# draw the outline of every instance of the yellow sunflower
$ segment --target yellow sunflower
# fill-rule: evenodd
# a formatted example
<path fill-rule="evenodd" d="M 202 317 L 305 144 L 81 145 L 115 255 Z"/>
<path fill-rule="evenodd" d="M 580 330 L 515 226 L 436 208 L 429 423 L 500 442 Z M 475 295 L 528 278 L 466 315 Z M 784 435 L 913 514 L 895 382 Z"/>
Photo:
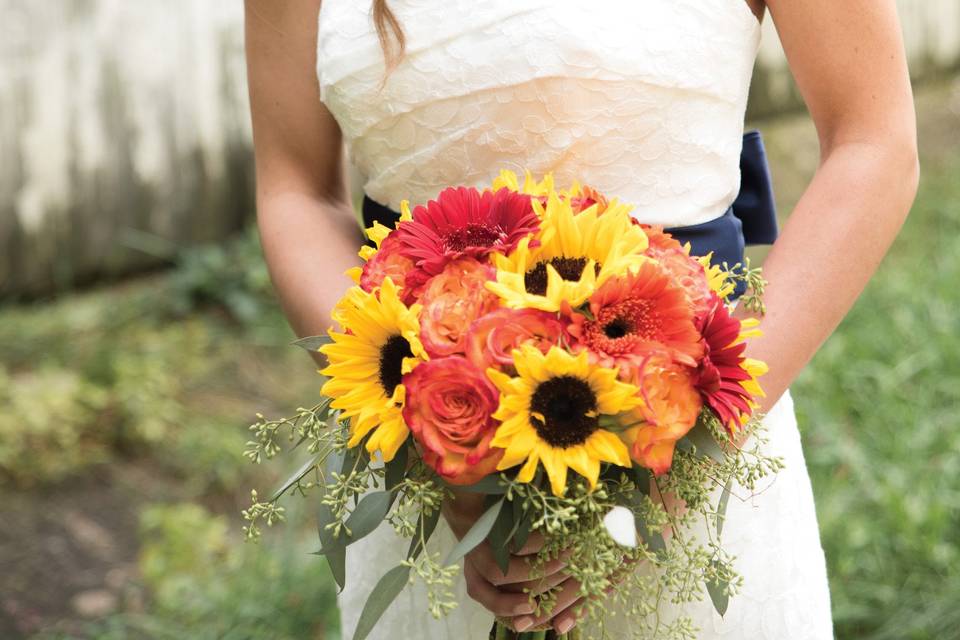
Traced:
<path fill-rule="evenodd" d="M 401 377 L 426 357 L 419 337 L 419 305 L 408 308 L 399 300 L 397 286 L 387 277 L 377 291 L 368 293 L 357 287 L 351 288 L 338 304 L 333 316 L 344 327 L 349 328 L 350 333 L 328 332 L 333 342 L 320 348 L 330 364 L 320 372 L 330 377 L 320 392 L 332 398 L 331 406 L 342 411 L 342 417 L 350 420 L 350 447 L 355 446 L 372 431 L 365 448 L 371 453 L 380 450 L 384 461 L 390 461 L 410 433 L 401 415 L 405 392 Z"/>
<path fill-rule="evenodd" d="M 554 182 L 552 173 L 547 173 L 540 182 L 536 182 L 530 172 L 526 170 L 523 184 L 521 185 L 517 176 L 513 171 L 507 170 L 501 170 L 500 174 L 492 181 L 492 190 L 496 191 L 504 187 L 516 192 L 534 196 L 545 196 L 554 190 Z"/>
<path fill-rule="evenodd" d="M 554 495 L 561 495 L 565 492 L 568 467 L 586 478 L 592 489 L 598 481 L 601 461 L 629 467 L 631 463 L 629 451 L 616 434 L 600 427 L 600 415 L 615 415 L 639 406 L 637 386 L 619 381 L 615 369 L 591 366 L 585 351 L 575 356 L 558 347 L 553 347 L 545 354 L 532 345 L 523 345 L 512 353 L 518 377 L 511 377 L 493 368 L 487 370 L 487 375 L 501 391 L 500 405 L 493 417 L 501 421 L 490 446 L 506 449 L 498 467 L 500 471 L 524 463 L 517 476 L 519 482 L 531 482 L 539 464 L 544 464 Z"/>
<path fill-rule="evenodd" d="M 722 298 L 726 300 L 736 287 L 736 283 L 721 266 L 711 264 L 712 252 L 706 255 L 695 259 L 703 266 L 708 282 L 709 288 L 716 293 Z M 690 253 L 690 244 L 688 243 L 683 247 L 689 256 Z"/>
<path fill-rule="evenodd" d="M 636 268 L 647 258 L 642 255 L 648 245 L 646 235 L 640 227 L 631 223 L 628 206 L 613 199 L 599 215 L 597 206 L 591 206 L 576 214 L 568 200 L 560 198 L 556 192 L 550 191 L 545 208 L 536 198 L 530 202 L 541 219 L 540 246 L 531 247 L 531 237 L 525 238 L 509 256 L 495 255 L 497 280 L 488 284 L 488 288 L 502 298 L 505 306 L 513 308 L 533 308 L 548 311 L 559 311 L 565 301 L 573 307 L 581 305 L 599 285 L 609 278 Z"/>

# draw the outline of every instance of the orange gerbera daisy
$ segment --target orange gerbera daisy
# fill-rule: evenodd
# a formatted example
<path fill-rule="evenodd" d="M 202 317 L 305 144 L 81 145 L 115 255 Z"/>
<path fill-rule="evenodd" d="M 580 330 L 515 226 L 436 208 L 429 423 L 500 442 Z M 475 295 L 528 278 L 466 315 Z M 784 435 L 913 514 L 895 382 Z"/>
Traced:
<path fill-rule="evenodd" d="M 694 310 L 694 316 L 699 317 L 708 310 L 712 294 L 709 278 L 703 263 L 690 255 L 690 244 L 683 245 L 660 226 L 641 225 L 648 237 L 649 244 L 645 254 L 657 261 L 665 271 L 671 275 L 683 288 Z"/>
<path fill-rule="evenodd" d="M 606 367 L 619 367 L 622 378 L 627 379 L 652 356 L 660 354 L 685 365 L 696 366 L 704 351 L 688 301 L 683 290 L 673 284 L 670 277 L 653 260 L 642 264 L 637 271 L 609 279 L 589 298 L 589 309 L 593 319 L 579 313 L 572 313 L 572 322 L 568 330 L 573 337 L 575 351 L 586 349 L 590 352 L 594 363 Z"/>

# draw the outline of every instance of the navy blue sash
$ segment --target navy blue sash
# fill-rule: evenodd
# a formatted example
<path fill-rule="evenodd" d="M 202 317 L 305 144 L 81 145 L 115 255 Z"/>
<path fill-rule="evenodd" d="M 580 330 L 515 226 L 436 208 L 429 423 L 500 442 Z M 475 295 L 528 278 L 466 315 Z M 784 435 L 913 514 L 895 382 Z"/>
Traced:
<path fill-rule="evenodd" d="M 778 227 L 771 178 L 764 145 L 759 131 L 751 130 L 744 134 L 740 159 L 741 183 L 737 197 L 729 209 L 720 217 L 698 225 L 664 229 L 682 243 L 690 242 L 693 255 L 705 255 L 713 251 L 711 263 L 719 265 L 725 262 L 730 266 L 743 262 L 745 245 L 771 244 L 777 239 Z M 365 227 L 370 227 L 376 221 L 392 228 L 400 214 L 364 195 L 362 207 L 362 214 Z M 736 297 L 743 293 L 742 282 L 734 293 Z"/>

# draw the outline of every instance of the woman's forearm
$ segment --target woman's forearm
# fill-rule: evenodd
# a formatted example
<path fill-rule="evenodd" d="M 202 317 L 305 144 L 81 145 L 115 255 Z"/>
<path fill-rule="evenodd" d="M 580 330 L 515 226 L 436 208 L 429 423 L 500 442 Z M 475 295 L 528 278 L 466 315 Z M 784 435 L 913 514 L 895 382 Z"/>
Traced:
<path fill-rule="evenodd" d="M 763 336 L 750 340 L 746 355 L 765 361 L 771 369 L 760 381 L 768 396 L 761 401 L 761 410 L 767 411 L 784 392 L 824 341 L 842 320 L 874 272 L 901 227 L 915 196 L 919 173 L 915 144 L 911 135 L 905 135 L 903 143 L 843 143 L 826 153 L 811 183 L 791 215 L 780 237 L 764 262 L 764 275 L 769 282 L 765 296 L 766 312 L 761 321 Z"/>
<path fill-rule="evenodd" d="M 271 276 L 286 315 L 295 332 L 300 336 L 317 335 L 325 332 L 332 324 L 330 313 L 335 304 L 352 283 L 344 272 L 360 262 L 357 252 L 362 241 L 360 228 L 349 204 L 341 201 L 328 201 L 300 192 L 279 192 L 258 198 L 258 224 L 264 252 Z"/>

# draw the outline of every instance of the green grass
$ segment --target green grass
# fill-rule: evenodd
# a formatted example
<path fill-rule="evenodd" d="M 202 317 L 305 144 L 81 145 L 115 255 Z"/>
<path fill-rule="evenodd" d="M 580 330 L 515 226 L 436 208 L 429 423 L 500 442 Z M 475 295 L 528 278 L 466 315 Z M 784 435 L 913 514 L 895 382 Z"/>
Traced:
<path fill-rule="evenodd" d="M 793 389 L 818 505 L 822 539 L 828 558 L 837 638 L 918 639 L 955 637 L 960 624 L 960 536 L 960 287 L 960 189 L 960 159 L 924 177 L 917 202 L 893 249 L 857 304 L 796 383 Z"/>

